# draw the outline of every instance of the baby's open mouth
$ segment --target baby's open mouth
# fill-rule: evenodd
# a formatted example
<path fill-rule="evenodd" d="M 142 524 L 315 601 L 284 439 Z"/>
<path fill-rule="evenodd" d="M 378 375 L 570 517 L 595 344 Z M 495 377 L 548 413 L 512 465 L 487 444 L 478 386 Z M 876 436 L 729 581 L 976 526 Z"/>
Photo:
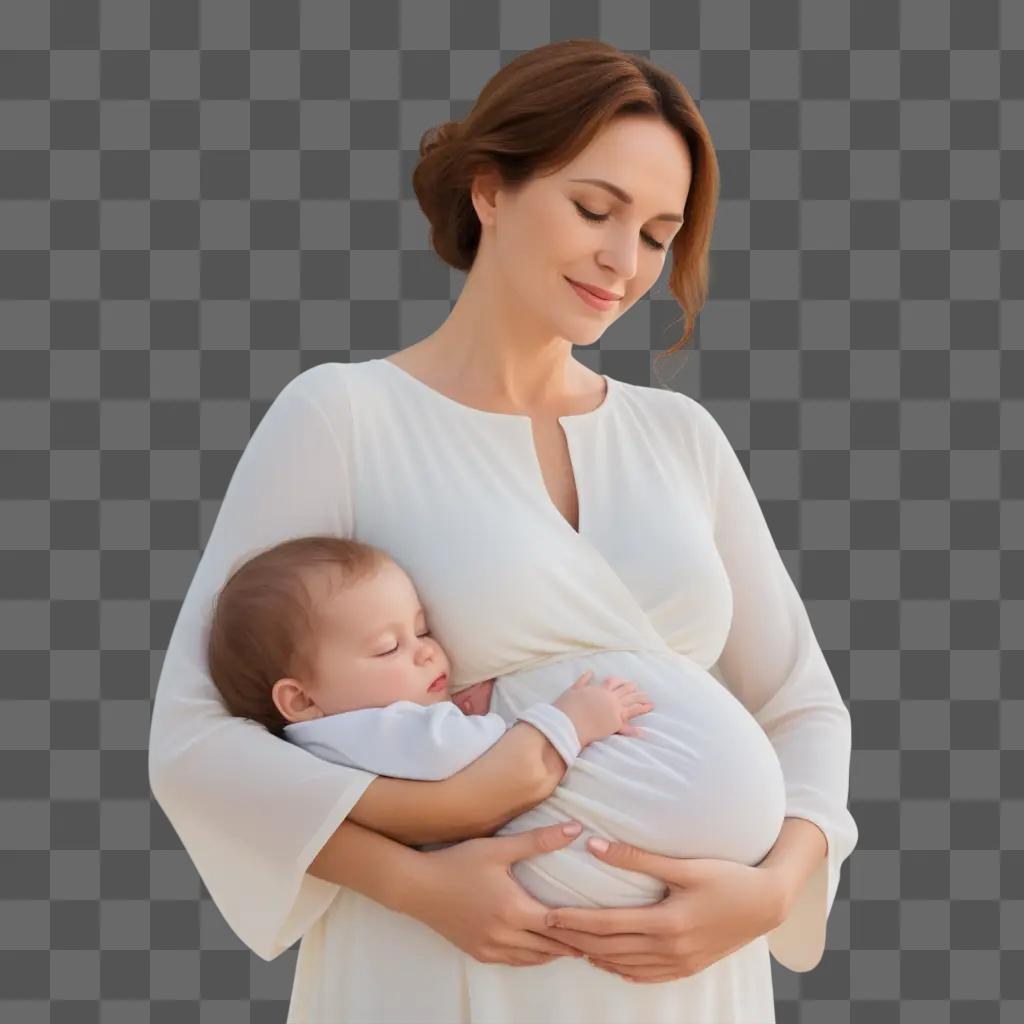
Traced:
<path fill-rule="evenodd" d="M 428 692 L 432 692 L 443 688 L 447 681 L 447 674 L 441 674 L 429 685 Z"/>

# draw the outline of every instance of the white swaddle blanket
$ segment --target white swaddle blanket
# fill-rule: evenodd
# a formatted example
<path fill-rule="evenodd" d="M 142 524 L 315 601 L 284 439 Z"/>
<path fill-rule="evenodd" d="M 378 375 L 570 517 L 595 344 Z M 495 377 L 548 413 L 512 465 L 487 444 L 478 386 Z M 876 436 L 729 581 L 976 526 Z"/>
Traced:
<path fill-rule="evenodd" d="M 685 656 L 667 649 L 660 651 L 587 651 L 495 678 L 489 716 L 471 716 L 462 729 L 463 749 L 445 751 L 441 731 L 424 747 L 433 763 L 418 770 L 409 761 L 409 747 L 397 743 L 392 751 L 366 741 L 367 712 L 390 709 L 367 709 L 286 727 L 286 737 L 319 756 L 376 772 L 400 777 L 441 778 L 458 771 L 501 737 L 501 724 L 486 720 L 497 713 L 508 727 L 520 719 L 534 722 L 564 751 L 566 736 L 557 729 L 561 712 L 549 706 L 586 670 L 593 670 L 595 683 L 613 675 L 624 677 L 648 695 L 655 709 L 631 720 L 645 732 L 643 738 L 614 734 L 579 750 L 555 792 L 533 808 L 506 823 L 495 834 L 500 836 L 575 818 L 585 828 L 570 846 L 514 863 L 511 872 L 531 895 L 550 906 L 623 907 L 655 903 L 665 894 L 665 883 L 649 875 L 621 869 L 597 859 L 585 847 L 592 834 L 669 856 L 721 858 L 754 866 L 767 855 L 782 829 L 786 800 L 782 768 L 768 737 L 740 701 L 707 671 Z M 444 705 L 445 714 L 403 702 L 412 716 L 403 716 L 399 727 L 407 731 L 417 718 L 423 729 L 462 713 L 452 705 Z M 420 849 L 437 849 L 450 844 L 431 844 Z"/>

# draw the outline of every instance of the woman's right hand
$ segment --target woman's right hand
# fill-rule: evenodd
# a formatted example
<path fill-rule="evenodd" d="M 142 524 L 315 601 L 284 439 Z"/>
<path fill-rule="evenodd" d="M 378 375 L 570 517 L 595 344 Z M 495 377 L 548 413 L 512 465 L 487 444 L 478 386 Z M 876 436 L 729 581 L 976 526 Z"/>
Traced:
<path fill-rule="evenodd" d="M 521 966 L 541 964 L 562 956 L 580 957 L 579 951 L 539 933 L 546 929 L 545 918 L 551 907 L 530 896 L 511 873 L 511 863 L 568 846 L 580 832 L 568 836 L 561 831 L 567 822 L 562 823 L 508 835 L 469 839 L 443 849 L 419 852 L 420 872 L 406 912 L 421 921 L 479 962 Z"/>

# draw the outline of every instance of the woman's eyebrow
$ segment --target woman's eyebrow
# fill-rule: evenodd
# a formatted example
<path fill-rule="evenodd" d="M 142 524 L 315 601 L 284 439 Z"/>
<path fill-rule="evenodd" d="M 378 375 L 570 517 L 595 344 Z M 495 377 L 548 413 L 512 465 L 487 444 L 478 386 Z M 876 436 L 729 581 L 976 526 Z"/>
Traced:
<path fill-rule="evenodd" d="M 583 178 L 581 179 L 570 179 L 570 181 L 595 184 L 605 188 L 613 194 L 621 201 L 627 204 L 631 204 L 634 200 L 625 190 L 603 179 L 595 178 Z M 669 220 L 682 223 L 684 219 L 682 215 L 671 213 L 664 213 L 656 215 L 653 219 L 660 220 Z"/>

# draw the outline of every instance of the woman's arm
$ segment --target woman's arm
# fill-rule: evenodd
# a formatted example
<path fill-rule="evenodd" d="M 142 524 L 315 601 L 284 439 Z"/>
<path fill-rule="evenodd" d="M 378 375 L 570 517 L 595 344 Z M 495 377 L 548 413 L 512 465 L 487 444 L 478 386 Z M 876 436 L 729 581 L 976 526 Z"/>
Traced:
<path fill-rule="evenodd" d="M 679 396 L 696 415 L 704 442 L 700 450 L 707 475 L 714 542 L 729 580 L 733 605 L 728 635 L 713 673 L 740 700 L 768 736 L 783 771 L 786 794 L 785 818 L 803 818 L 820 828 L 827 849 L 808 879 L 804 870 L 809 849 L 798 841 L 795 853 L 788 838 L 772 861 L 786 863 L 785 875 L 799 886 L 789 893 L 789 914 L 768 936 L 769 950 L 782 965 L 799 972 L 811 970 L 824 954 L 828 919 L 837 892 L 841 867 L 856 845 L 859 829 L 847 806 L 852 739 L 851 718 L 812 626 L 809 615 L 773 537 L 755 491 L 726 433 L 704 407 L 684 394 Z"/>
<path fill-rule="evenodd" d="M 347 886 L 393 911 L 415 918 L 475 960 L 517 966 L 537 965 L 561 956 L 580 956 L 576 949 L 544 934 L 547 907 L 524 891 L 509 869 L 513 862 L 566 847 L 577 834 L 563 832 L 564 822 L 480 842 L 459 843 L 431 853 L 414 851 L 353 822 L 344 821 L 314 859 L 306 876 L 322 885 Z"/>
<path fill-rule="evenodd" d="M 543 733 L 526 722 L 517 722 L 483 755 L 449 778 L 437 781 L 410 780 L 379 776 L 371 782 L 347 816 L 349 820 L 408 846 L 439 842 L 451 842 L 491 835 L 505 823 L 544 800 L 555 790 L 565 774 L 566 764 Z M 340 827 L 327 844 L 339 843 Z"/>
<path fill-rule="evenodd" d="M 308 868 L 307 873 L 323 880 L 355 890 L 389 909 L 404 913 L 406 885 L 414 883 L 420 852 L 412 850 L 403 844 L 353 822 L 351 813 L 327 840 Z"/>
<path fill-rule="evenodd" d="M 275 736 L 252 720 L 230 716 L 211 678 L 206 656 L 207 625 L 218 591 L 236 566 L 258 551 L 293 537 L 317 534 L 352 537 L 354 529 L 346 364 L 322 364 L 304 371 L 286 385 L 265 412 L 236 464 L 203 552 L 169 638 L 151 715 L 148 770 L 153 796 L 176 833 L 229 927 L 255 953 L 269 962 L 292 946 L 337 897 L 337 887 L 306 872 L 312 859 L 376 775 L 328 763 Z"/>

